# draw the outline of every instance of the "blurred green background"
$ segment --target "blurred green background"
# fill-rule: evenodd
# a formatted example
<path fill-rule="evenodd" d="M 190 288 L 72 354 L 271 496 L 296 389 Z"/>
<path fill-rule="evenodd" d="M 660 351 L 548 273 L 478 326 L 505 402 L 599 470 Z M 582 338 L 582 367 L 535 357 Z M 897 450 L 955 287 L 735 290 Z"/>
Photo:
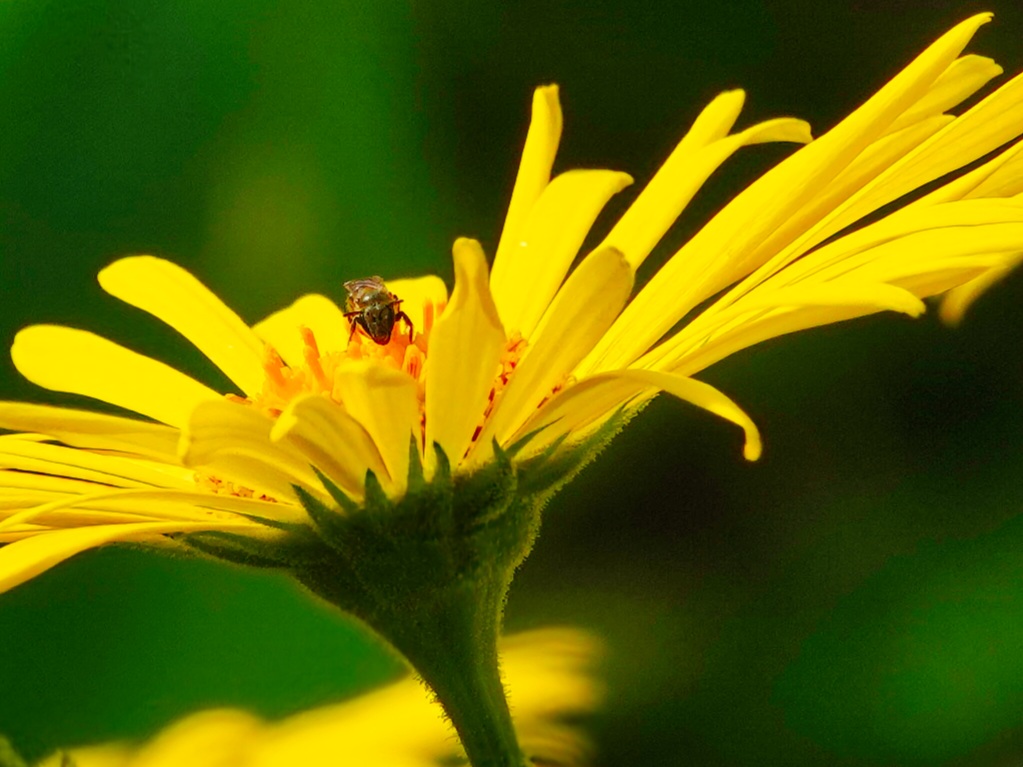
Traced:
<path fill-rule="evenodd" d="M 1017 0 L 989 2 L 673 2 L 361 2 L 0 0 L 0 344 L 27 323 L 61 322 L 101 332 L 218 384 L 217 373 L 172 332 L 101 293 L 94 273 L 121 254 L 161 254 L 189 267 L 252 322 L 309 290 L 339 294 L 344 279 L 376 273 L 389 277 L 435 272 L 450 280 L 449 247 L 456 235 L 478 236 L 493 253 L 517 161 L 534 85 L 561 83 L 567 128 L 558 167 L 610 166 L 647 179 L 704 103 L 722 89 L 743 86 L 751 94 L 742 124 L 788 113 L 810 119 L 818 133 L 835 122 L 943 30 L 978 9 L 998 14 L 972 46 L 1015 71 L 1023 67 L 1023 12 Z M 1016 275 L 979 304 L 960 329 L 884 316 L 777 340 L 724 361 L 704 375 L 743 404 L 765 433 L 765 458 L 746 465 L 735 429 L 673 401 L 657 401 L 549 508 L 540 542 L 511 592 L 510 628 L 560 623 L 587 627 L 607 638 L 608 706 L 592 724 L 604 765 L 1017 765 L 1023 762 L 1023 328 L 1023 275 Z M 144 735 L 197 706 L 239 705 L 273 717 L 365 688 L 397 669 L 357 628 L 310 601 L 282 579 L 196 562 L 104 549 L 91 552 L 0 598 L 0 727 L 32 758 L 62 744 Z M 771 146 L 745 150 L 710 182 L 659 252 L 663 257 L 753 176 L 789 151 Z M 0 361 L 0 397 L 63 402 L 22 382 L 5 356 Z"/>

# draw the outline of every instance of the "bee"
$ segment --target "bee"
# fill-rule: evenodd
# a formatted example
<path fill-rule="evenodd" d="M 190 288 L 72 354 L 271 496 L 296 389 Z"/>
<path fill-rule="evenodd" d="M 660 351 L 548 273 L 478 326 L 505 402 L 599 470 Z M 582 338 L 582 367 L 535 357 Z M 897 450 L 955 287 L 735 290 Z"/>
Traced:
<path fill-rule="evenodd" d="M 399 319 L 407 323 L 410 343 L 413 336 L 413 325 L 407 314 L 400 310 L 402 300 L 388 290 L 379 275 L 367 278 L 348 281 L 342 284 L 347 294 L 344 315 L 350 323 L 350 342 L 359 326 L 377 345 L 385 345 L 389 343 L 394 326 Z"/>

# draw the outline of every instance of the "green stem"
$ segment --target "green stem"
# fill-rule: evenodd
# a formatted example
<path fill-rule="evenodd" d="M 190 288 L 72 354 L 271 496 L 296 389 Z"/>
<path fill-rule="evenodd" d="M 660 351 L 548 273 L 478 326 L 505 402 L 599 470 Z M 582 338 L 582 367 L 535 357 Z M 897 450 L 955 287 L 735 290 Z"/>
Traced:
<path fill-rule="evenodd" d="M 525 559 L 538 531 L 540 504 L 530 497 L 518 495 L 516 470 L 508 457 L 495 448 L 496 461 L 469 475 L 452 477 L 444 454 L 437 448 L 438 469 L 427 484 L 419 471 L 410 471 L 408 493 L 398 500 L 388 499 L 373 475 L 368 473 L 363 507 L 357 506 L 325 478 L 323 483 L 340 508 L 334 510 L 307 494 L 300 496 L 327 548 L 314 547 L 292 571 L 310 589 L 334 605 L 364 621 L 406 659 L 433 692 L 455 728 L 472 767 L 525 767 L 528 763 L 519 746 L 499 674 L 497 646 L 506 595 L 516 567 Z M 417 466 L 416 444 L 410 447 L 410 465 Z"/>
<path fill-rule="evenodd" d="M 462 588 L 444 595 L 443 603 L 417 612 L 414 635 L 392 629 L 389 639 L 409 661 L 436 696 L 456 730 L 472 767 L 524 767 L 527 763 L 518 743 L 498 669 L 497 643 L 499 615 L 492 598 L 482 598 L 475 588 Z"/>

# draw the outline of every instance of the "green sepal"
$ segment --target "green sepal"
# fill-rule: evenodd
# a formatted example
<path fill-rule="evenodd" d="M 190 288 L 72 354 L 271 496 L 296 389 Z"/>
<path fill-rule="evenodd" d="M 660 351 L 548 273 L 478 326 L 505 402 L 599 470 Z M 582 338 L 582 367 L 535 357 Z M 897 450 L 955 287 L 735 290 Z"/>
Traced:
<path fill-rule="evenodd" d="M 410 435 L 409 456 L 409 467 L 407 475 L 407 484 L 408 492 L 413 493 L 420 492 L 426 485 L 424 470 L 416 437 Z"/>
<path fill-rule="evenodd" d="M 494 439 L 493 446 L 494 459 L 476 471 L 456 478 L 454 497 L 454 514 L 456 523 L 468 530 L 484 525 L 501 516 L 515 497 L 518 483 L 516 470 L 509 455 L 501 449 L 500 445 Z"/>
<path fill-rule="evenodd" d="M 621 430 L 633 414 L 623 407 L 583 440 L 569 444 L 565 435 L 560 436 L 541 452 L 520 462 L 518 471 L 520 490 L 522 494 L 546 500 L 571 480 L 602 451 Z"/>
<path fill-rule="evenodd" d="M 345 535 L 346 529 L 341 522 L 341 517 L 346 514 L 354 514 L 359 512 L 359 507 L 352 501 L 328 478 L 313 466 L 314 471 L 329 494 L 339 502 L 339 509 L 334 509 L 321 501 L 298 484 L 292 486 L 300 501 L 313 522 L 317 527 L 322 538 L 325 542 L 333 546 L 333 541 Z"/>
<path fill-rule="evenodd" d="M 220 531 L 211 531 L 171 535 L 172 538 L 203 554 L 236 564 L 263 569 L 290 569 L 299 564 L 305 566 L 314 565 L 328 559 L 332 556 L 330 551 L 313 531 L 304 527 L 291 526 L 292 530 L 286 535 L 270 540 Z"/>

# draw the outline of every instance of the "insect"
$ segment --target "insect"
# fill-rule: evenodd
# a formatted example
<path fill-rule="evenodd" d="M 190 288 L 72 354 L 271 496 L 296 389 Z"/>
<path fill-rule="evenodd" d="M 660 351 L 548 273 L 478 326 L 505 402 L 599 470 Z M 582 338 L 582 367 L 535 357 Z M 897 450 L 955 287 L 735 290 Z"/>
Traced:
<path fill-rule="evenodd" d="M 389 343 L 395 323 L 399 320 L 404 320 L 408 327 L 410 343 L 413 336 L 413 325 L 408 315 L 400 309 L 402 300 L 388 290 L 382 279 L 378 275 L 367 278 L 348 281 L 342 284 L 347 294 L 344 315 L 349 321 L 351 330 L 349 342 L 359 327 L 378 345 L 385 345 Z"/>

